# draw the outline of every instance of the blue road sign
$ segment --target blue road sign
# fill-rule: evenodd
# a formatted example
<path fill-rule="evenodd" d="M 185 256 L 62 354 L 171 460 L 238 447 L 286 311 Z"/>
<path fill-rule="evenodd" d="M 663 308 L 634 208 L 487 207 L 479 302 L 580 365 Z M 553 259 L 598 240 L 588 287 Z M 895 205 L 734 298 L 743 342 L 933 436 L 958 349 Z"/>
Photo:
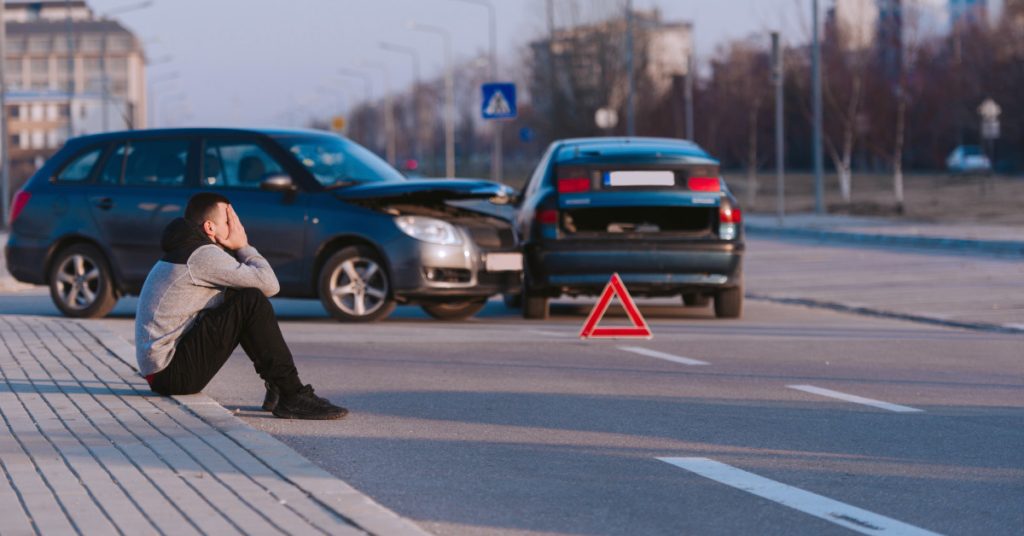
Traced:
<path fill-rule="evenodd" d="M 483 119 L 510 119 L 517 117 L 516 92 L 516 88 L 514 83 L 486 83 L 481 86 L 483 98 L 481 111 Z"/>

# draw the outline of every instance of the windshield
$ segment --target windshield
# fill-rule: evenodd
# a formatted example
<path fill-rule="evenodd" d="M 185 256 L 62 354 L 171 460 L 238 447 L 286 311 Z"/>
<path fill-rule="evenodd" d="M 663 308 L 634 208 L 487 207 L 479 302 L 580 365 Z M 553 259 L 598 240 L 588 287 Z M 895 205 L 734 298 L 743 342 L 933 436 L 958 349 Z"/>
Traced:
<path fill-rule="evenodd" d="M 318 182 L 327 187 L 342 186 L 359 183 L 404 181 L 405 179 L 398 171 L 367 149 L 347 139 L 333 136 L 301 136 L 295 137 L 278 138 L 277 141 L 311 172 Z"/>

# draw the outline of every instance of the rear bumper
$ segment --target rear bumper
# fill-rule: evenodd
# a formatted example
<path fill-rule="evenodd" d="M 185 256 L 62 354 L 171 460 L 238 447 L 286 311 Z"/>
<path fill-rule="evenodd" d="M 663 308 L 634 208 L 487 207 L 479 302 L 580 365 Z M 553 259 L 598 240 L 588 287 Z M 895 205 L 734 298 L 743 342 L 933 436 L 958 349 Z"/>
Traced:
<path fill-rule="evenodd" d="M 691 243 L 627 243 L 601 244 L 571 243 L 545 244 L 527 248 L 526 262 L 529 268 L 531 289 L 551 295 L 563 294 L 591 294 L 601 292 L 612 273 L 618 273 L 631 292 L 641 295 L 659 295 L 739 286 L 742 280 L 743 243 L 724 242 L 707 244 Z"/>
<path fill-rule="evenodd" d="M 7 269 L 16 280 L 26 283 L 35 284 L 46 284 L 45 264 L 49 248 L 49 243 L 43 240 L 37 240 L 22 238 L 15 234 L 11 234 L 4 248 L 4 252 Z"/>

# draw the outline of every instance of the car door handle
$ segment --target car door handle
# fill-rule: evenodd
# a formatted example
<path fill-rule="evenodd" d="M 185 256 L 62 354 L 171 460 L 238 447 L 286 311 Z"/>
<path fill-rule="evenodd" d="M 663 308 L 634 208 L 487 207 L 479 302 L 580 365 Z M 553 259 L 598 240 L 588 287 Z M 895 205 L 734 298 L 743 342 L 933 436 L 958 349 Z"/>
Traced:
<path fill-rule="evenodd" d="M 113 200 L 109 197 L 93 197 L 92 200 L 95 206 L 103 210 L 110 210 L 114 206 Z"/>

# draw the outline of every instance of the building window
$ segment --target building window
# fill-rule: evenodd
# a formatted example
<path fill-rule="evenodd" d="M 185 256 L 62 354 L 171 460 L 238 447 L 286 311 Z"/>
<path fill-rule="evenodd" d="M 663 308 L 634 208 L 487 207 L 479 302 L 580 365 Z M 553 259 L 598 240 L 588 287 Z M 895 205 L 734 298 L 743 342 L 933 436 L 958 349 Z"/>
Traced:
<path fill-rule="evenodd" d="M 44 116 L 45 114 L 43 105 L 39 103 L 35 103 L 30 106 L 30 120 L 38 122 L 44 120 Z"/>
<path fill-rule="evenodd" d="M 58 118 L 58 106 L 52 103 L 46 105 L 46 119 L 49 121 L 56 121 Z"/>
<path fill-rule="evenodd" d="M 58 106 L 59 117 L 63 118 L 67 118 L 70 114 L 69 113 L 70 107 L 66 104 L 62 104 Z"/>
<path fill-rule="evenodd" d="M 11 135 L 10 143 L 11 147 L 23 148 L 23 136 L 18 133 Z"/>
<path fill-rule="evenodd" d="M 19 105 L 7 106 L 8 117 L 12 119 L 17 119 L 21 117 L 21 108 Z"/>
<path fill-rule="evenodd" d="M 31 149 L 45 149 L 45 133 L 42 131 L 32 131 L 31 136 Z"/>
<path fill-rule="evenodd" d="M 28 40 L 28 52 L 35 54 L 48 54 L 51 49 L 51 44 L 52 38 L 49 36 L 31 36 Z"/>

